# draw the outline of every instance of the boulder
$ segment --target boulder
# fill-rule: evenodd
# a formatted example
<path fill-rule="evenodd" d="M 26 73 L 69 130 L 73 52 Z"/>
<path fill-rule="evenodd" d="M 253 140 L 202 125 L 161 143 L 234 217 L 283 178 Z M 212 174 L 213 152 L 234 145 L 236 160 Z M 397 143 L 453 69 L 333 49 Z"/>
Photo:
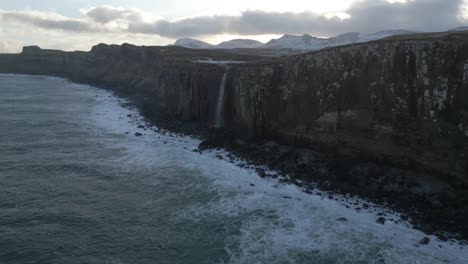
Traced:
<path fill-rule="evenodd" d="M 387 220 L 383 217 L 379 217 L 376 221 L 376 223 L 384 225 L 386 221 Z"/>
<path fill-rule="evenodd" d="M 430 238 L 426 237 L 422 238 L 419 242 L 420 245 L 428 245 L 430 242 Z"/>

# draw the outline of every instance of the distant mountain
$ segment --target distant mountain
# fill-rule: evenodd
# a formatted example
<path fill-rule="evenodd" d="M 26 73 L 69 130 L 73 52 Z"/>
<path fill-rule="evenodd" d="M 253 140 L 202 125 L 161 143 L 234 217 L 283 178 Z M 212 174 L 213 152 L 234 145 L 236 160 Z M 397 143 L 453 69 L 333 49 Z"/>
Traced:
<path fill-rule="evenodd" d="M 206 42 L 201 41 L 194 39 L 188 38 L 184 38 L 176 41 L 174 44 L 176 46 L 195 49 L 226 49 L 249 48 L 258 48 L 265 44 L 256 40 L 246 39 L 234 39 L 229 41 L 225 41 L 217 45 L 213 45 Z"/>
<path fill-rule="evenodd" d="M 210 44 L 209 43 L 194 39 L 190 38 L 184 38 L 177 40 L 174 44 L 174 46 L 178 46 L 187 48 L 198 49 L 211 49 L 215 48 L 215 46 Z"/>
<path fill-rule="evenodd" d="M 223 42 L 215 46 L 218 48 L 223 49 L 248 48 L 258 48 L 264 45 L 264 43 L 255 40 L 247 39 L 234 39 L 232 40 Z"/>
<path fill-rule="evenodd" d="M 463 27 L 459 27 L 449 30 L 450 31 L 467 31 L 468 30 L 468 26 L 461 26 Z"/>
<path fill-rule="evenodd" d="M 396 30 L 386 30 L 371 34 L 348 33 L 329 38 L 319 38 L 310 36 L 306 34 L 302 36 L 289 35 L 285 35 L 281 38 L 272 40 L 263 46 L 263 48 L 276 49 L 310 50 L 318 50 L 329 47 L 345 45 L 349 44 L 366 42 L 374 40 L 382 39 L 388 37 L 398 35 L 410 34 L 417 33 L 412 31 Z"/>
<path fill-rule="evenodd" d="M 324 48 L 371 41 L 397 35 L 414 34 L 414 31 L 398 30 L 386 30 L 370 34 L 362 34 L 354 32 L 344 34 L 329 38 L 321 38 L 315 37 L 305 34 L 301 36 L 291 35 L 287 34 L 278 39 L 273 39 L 265 44 L 258 41 L 247 39 L 236 39 L 223 42 L 217 45 L 212 45 L 203 41 L 187 38 L 177 40 L 174 45 L 188 48 L 199 49 L 224 49 L 247 48 L 281 49 L 300 50 L 308 51 L 315 50 L 319 50 Z"/>
<path fill-rule="evenodd" d="M 273 39 L 264 45 L 263 48 L 274 49 L 289 49 L 304 50 L 308 50 L 312 47 L 318 47 L 322 45 L 323 39 L 313 37 L 307 34 L 300 36 L 290 35 L 288 34 L 278 39 Z"/>
<path fill-rule="evenodd" d="M 385 31 L 380 31 L 376 33 L 364 35 L 360 35 L 360 41 L 357 42 L 364 42 L 376 40 L 385 38 L 393 36 L 401 35 L 405 35 L 419 33 L 415 31 L 401 30 L 383 30 Z"/>
<path fill-rule="evenodd" d="M 338 36 L 329 38 L 325 40 L 326 44 L 324 45 L 329 46 L 336 46 L 360 42 L 362 34 L 355 32 L 350 32 L 352 33 L 347 33 L 339 35 Z"/>

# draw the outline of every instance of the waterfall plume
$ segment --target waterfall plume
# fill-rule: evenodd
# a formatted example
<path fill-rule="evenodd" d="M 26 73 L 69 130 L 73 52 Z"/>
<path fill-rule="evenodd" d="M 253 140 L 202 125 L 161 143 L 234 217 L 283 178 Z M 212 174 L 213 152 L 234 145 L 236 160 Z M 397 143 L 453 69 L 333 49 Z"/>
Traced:
<path fill-rule="evenodd" d="M 225 88 L 226 80 L 228 72 L 226 71 L 223 76 L 221 80 L 219 90 L 217 103 L 215 115 L 215 120 L 214 127 L 217 128 L 222 128 L 224 124 L 224 117 L 223 119 L 224 111 L 225 92 Z"/>

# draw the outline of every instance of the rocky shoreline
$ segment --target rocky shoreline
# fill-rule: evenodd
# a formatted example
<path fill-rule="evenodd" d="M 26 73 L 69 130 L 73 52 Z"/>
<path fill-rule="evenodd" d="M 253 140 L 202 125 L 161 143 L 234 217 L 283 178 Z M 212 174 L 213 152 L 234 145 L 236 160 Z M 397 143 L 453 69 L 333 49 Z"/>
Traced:
<path fill-rule="evenodd" d="M 268 177 L 277 178 L 284 183 L 294 184 L 304 188 L 305 193 L 324 195 L 325 198 L 338 200 L 336 196 L 352 198 L 357 197 L 370 203 L 357 204 L 350 200 L 340 201 L 348 208 L 352 208 L 357 211 L 369 209 L 372 204 L 382 206 L 400 214 L 400 219 L 386 219 L 384 214 L 375 221 L 384 225 L 387 220 L 396 222 L 409 221 L 415 229 L 420 230 L 429 235 L 434 235 L 443 241 L 451 239 L 461 240 L 464 245 L 468 239 L 468 199 L 462 196 L 467 187 L 460 182 L 447 183 L 447 186 L 440 186 L 436 187 L 426 184 L 422 179 L 427 179 L 426 175 L 422 176 L 420 172 L 396 167 L 389 163 L 376 163 L 364 158 L 349 158 L 342 156 L 337 152 L 323 152 L 291 146 L 280 145 L 272 141 L 261 144 L 257 143 L 247 143 L 229 136 L 213 134 L 200 144 L 199 150 L 203 151 L 212 148 L 222 148 L 246 161 L 239 166 L 256 166 L 259 177 Z M 274 174 L 266 173 L 264 168 L 279 172 Z"/>
<path fill-rule="evenodd" d="M 367 156 L 351 158 L 341 154 L 339 149 L 325 151 L 321 149 L 314 150 L 293 146 L 281 145 L 273 141 L 259 142 L 242 140 L 225 130 L 221 129 L 209 129 L 197 123 L 181 122 L 163 115 L 157 115 L 145 106 L 145 100 L 140 97 L 116 91 L 117 96 L 128 99 L 148 121 L 148 125 L 153 125 L 158 127 L 163 131 L 195 137 L 203 141 L 193 151 L 201 153 L 208 151 L 223 149 L 229 153 L 226 157 L 219 156 L 220 159 L 226 159 L 232 163 L 240 159 L 238 166 L 256 170 L 258 176 L 264 178 L 273 178 L 284 184 L 294 184 L 302 188 L 308 194 L 320 195 L 325 199 L 333 199 L 338 201 L 347 208 L 351 208 L 357 211 L 370 210 L 373 206 L 387 208 L 391 212 L 396 212 L 400 218 L 387 217 L 387 213 L 379 212 L 376 222 L 382 224 L 391 221 L 397 223 L 406 221 L 412 225 L 414 229 L 421 231 L 428 235 L 435 235 L 442 241 L 448 241 L 468 245 L 468 197 L 464 196 L 468 188 L 463 182 L 449 182 L 444 186 L 432 186 L 427 184 L 427 175 L 420 171 L 395 166 L 395 163 L 383 160 L 379 162 L 370 160 Z M 419 244 L 429 243 L 428 238 L 423 237 Z M 356 203 L 354 197 L 368 202 Z M 343 218 L 335 221 L 347 221 Z"/>

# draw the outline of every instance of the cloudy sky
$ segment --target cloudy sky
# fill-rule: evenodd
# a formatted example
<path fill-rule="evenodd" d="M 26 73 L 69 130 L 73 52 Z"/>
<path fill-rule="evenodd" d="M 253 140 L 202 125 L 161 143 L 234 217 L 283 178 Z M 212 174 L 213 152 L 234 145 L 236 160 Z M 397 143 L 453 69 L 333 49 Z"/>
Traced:
<path fill-rule="evenodd" d="M 0 0 L 0 52 L 18 52 L 23 45 L 38 45 L 42 47 L 67 50 L 89 50 L 91 46 L 101 42 L 120 44 L 126 42 L 141 45 L 165 45 L 183 37 L 198 38 L 215 44 L 221 41 L 234 38 L 249 38 L 265 41 L 283 34 L 309 34 L 322 37 L 332 36 L 348 32 L 370 33 L 385 29 L 404 29 L 422 31 L 441 31 L 468 24 L 467 0 L 281 0 L 233 0 L 229 1 L 213 0 L 66 0 Z"/>

